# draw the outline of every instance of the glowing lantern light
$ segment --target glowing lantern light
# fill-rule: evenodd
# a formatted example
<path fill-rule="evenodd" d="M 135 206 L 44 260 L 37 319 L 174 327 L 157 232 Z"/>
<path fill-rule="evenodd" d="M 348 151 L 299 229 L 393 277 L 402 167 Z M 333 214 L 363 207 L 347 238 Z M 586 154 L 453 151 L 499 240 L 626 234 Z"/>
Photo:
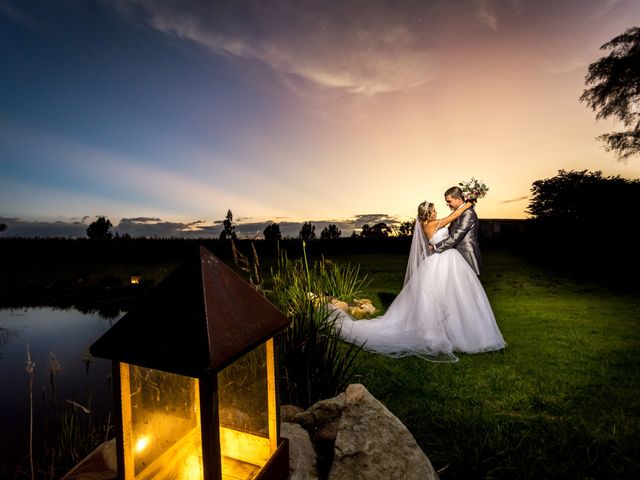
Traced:
<path fill-rule="evenodd" d="M 173 272 L 137 307 L 125 315 L 90 348 L 92 355 L 112 359 L 117 433 L 118 474 L 121 479 L 202 479 L 207 480 L 256 479 L 286 479 L 289 473 L 287 441 L 279 436 L 276 363 L 274 336 L 288 325 L 289 320 L 251 286 L 201 246 L 198 257 L 184 263 Z"/>

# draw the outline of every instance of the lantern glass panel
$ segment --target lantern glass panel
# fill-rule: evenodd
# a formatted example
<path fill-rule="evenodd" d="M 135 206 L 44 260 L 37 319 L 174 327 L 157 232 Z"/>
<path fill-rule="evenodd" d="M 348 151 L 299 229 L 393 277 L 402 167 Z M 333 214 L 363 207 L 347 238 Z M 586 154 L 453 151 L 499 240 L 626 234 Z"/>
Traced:
<path fill-rule="evenodd" d="M 144 479 L 202 479 L 202 448 L 198 391 L 198 379 L 133 365 L 121 364 L 121 379 L 123 390 L 123 424 L 125 456 L 125 471 L 133 473 L 127 478 Z"/>
<path fill-rule="evenodd" d="M 218 388 L 221 456 L 223 478 L 236 479 L 251 479 L 260 471 L 274 451 L 275 441 L 270 441 L 270 436 L 275 438 L 275 431 L 271 431 L 269 420 L 269 387 L 267 377 L 267 347 L 263 344 L 246 354 L 218 373 Z"/>

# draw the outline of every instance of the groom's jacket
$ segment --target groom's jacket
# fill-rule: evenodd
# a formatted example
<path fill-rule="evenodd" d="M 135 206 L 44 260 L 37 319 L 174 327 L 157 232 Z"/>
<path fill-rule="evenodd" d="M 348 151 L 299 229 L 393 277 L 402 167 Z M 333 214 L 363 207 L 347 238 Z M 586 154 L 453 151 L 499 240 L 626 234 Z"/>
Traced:
<path fill-rule="evenodd" d="M 478 240 L 479 222 L 477 215 L 473 207 L 460 214 L 461 216 L 452 222 L 449 227 L 449 237 L 433 246 L 437 252 L 442 252 L 451 248 L 456 248 L 478 276 L 479 275 L 482 262 Z"/>

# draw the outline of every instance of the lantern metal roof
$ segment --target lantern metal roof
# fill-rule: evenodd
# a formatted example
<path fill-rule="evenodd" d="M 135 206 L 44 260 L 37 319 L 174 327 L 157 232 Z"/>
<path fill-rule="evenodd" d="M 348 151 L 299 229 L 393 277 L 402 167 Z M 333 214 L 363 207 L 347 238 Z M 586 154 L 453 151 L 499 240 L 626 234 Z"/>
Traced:
<path fill-rule="evenodd" d="M 189 258 L 163 280 L 143 301 L 124 316 L 90 347 L 90 352 L 95 356 L 198 378 L 221 369 L 276 334 L 287 326 L 290 320 L 248 283 L 205 248 L 200 246 L 198 254 Z"/>

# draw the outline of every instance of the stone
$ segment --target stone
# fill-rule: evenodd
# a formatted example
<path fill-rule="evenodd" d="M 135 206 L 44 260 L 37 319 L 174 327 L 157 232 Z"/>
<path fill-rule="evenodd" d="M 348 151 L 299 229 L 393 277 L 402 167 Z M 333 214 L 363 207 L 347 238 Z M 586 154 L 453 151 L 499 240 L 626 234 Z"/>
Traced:
<path fill-rule="evenodd" d="M 331 444 L 332 448 L 337 436 L 339 430 L 340 424 L 340 420 L 335 420 L 326 424 L 317 432 L 316 436 L 316 440 L 319 444 L 320 442 L 324 443 Z"/>
<path fill-rule="evenodd" d="M 421 450 L 413 436 L 403 424 L 383 405 L 370 394 L 362 384 L 351 384 L 346 391 L 344 406 L 335 443 L 333 463 L 327 480 L 350 480 L 354 478 L 361 480 L 436 480 L 438 477 L 425 453 Z"/>
<path fill-rule="evenodd" d="M 280 416 L 281 422 L 288 423 L 299 423 L 294 421 L 295 416 L 300 413 L 304 412 L 304 409 L 298 406 L 288 404 L 280 406 Z"/>
<path fill-rule="evenodd" d="M 315 418 L 311 412 L 307 411 L 303 411 L 295 415 L 292 423 L 296 423 L 300 425 L 311 434 L 315 434 Z"/>
<path fill-rule="evenodd" d="M 332 298 L 330 302 L 333 306 L 343 311 L 347 312 L 349 307 L 348 303 L 337 299 L 336 298 Z"/>
<path fill-rule="evenodd" d="M 308 432 L 298 424 L 282 422 L 280 436 L 289 439 L 289 472 L 290 470 L 289 480 L 318 480 L 318 475 L 316 461 L 316 454 Z"/>
<path fill-rule="evenodd" d="M 358 320 L 362 319 L 367 315 L 367 311 L 363 308 L 362 307 L 354 306 L 349 309 L 349 314 L 353 317 Z"/>
<path fill-rule="evenodd" d="M 335 442 L 341 421 L 338 419 L 325 424 L 316 434 L 314 440 L 316 451 L 318 472 L 322 478 L 326 478 L 331 468 L 333 462 Z"/>
<path fill-rule="evenodd" d="M 117 459 L 115 438 L 105 442 L 100 445 L 65 475 L 60 480 L 113 480 L 117 479 Z"/>
<path fill-rule="evenodd" d="M 315 426 L 317 430 L 321 429 L 325 424 L 331 422 L 340 418 L 342 414 L 342 411 L 345 405 L 345 393 L 342 393 L 337 396 L 329 399 L 318 401 L 307 410 L 312 414 L 315 420 Z"/>

